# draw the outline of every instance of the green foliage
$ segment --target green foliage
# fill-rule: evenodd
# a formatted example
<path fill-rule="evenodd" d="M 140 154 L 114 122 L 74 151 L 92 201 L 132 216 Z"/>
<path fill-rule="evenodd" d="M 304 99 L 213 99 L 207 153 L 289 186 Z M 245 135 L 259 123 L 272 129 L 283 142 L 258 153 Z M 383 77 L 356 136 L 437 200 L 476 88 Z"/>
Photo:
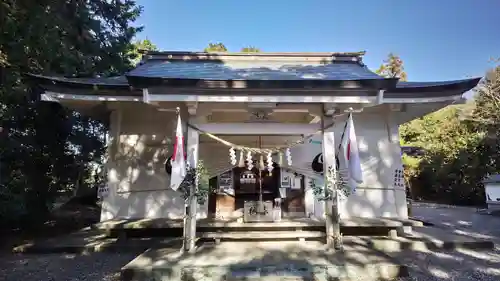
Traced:
<path fill-rule="evenodd" d="M 197 187 L 195 195 L 199 205 L 201 205 L 205 203 L 207 199 L 210 192 L 209 177 L 208 172 L 206 169 L 202 160 L 199 160 L 196 168 L 192 167 L 188 167 L 187 170 L 186 176 L 181 184 L 179 188 L 183 191 L 183 198 L 188 199 L 190 195 L 190 187 L 197 184 Z"/>
<path fill-rule="evenodd" d="M 422 199 L 454 204 L 476 205 L 484 203 L 484 190 L 481 181 L 487 174 L 500 172 L 500 158 L 498 153 L 500 132 L 500 69 L 498 67 L 488 73 L 485 79 L 476 90 L 475 101 L 460 105 L 449 106 L 439 111 L 417 119 L 400 126 L 400 145 L 423 147 L 425 152 L 425 156 L 419 157 L 403 156 L 402 160 L 405 167 L 405 177 L 411 186 L 413 196 Z M 403 62 L 398 56 L 391 54 L 377 72 L 385 77 L 398 77 L 406 81 L 406 75 L 404 71 Z"/>
<path fill-rule="evenodd" d="M 209 42 L 208 47 L 207 46 L 204 50 L 204 52 L 226 52 L 228 51 L 226 47 L 223 43 L 217 42 L 219 43 L 210 43 Z"/>
<path fill-rule="evenodd" d="M 392 53 L 391 52 L 388 56 L 388 57 L 376 72 L 378 74 L 385 77 L 392 78 L 398 78 L 402 81 L 407 81 L 407 75 L 405 71 L 404 70 L 404 63 L 402 59 L 398 56 Z"/>
<path fill-rule="evenodd" d="M 315 197 L 319 200 L 333 200 L 333 190 L 336 189 L 341 199 L 348 197 L 351 193 L 351 189 L 347 181 L 347 171 L 334 171 L 328 168 L 328 174 L 326 180 L 326 184 L 319 184 L 316 179 L 310 179 L 309 183 Z"/>
<path fill-rule="evenodd" d="M 420 163 L 422 159 L 418 157 L 409 156 L 405 154 L 402 157 L 402 162 L 405 168 L 405 172 L 409 174 L 407 175 L 410 177 L 416 175 L 420 165 Z"/>
<path fill-rule="evenodd" d="M 425 155 L 421 157 L 413 157 L 404 155 L 402 160 L 405 167 L 405 178 L 410 183 L 413 196 L 422 199 L 454 204 L 476 205 L 484 203 L 484 190 L 481 181 L 488 173 L 500 173 L 500 156 L 498 152 L 500 135 L 500 68 L 497 67 L 488 73 L 480 86 L 476 88 L 475 101 L 460 105 L 449 106 L 441 110 L 402 125 L 399 127 L 401 145 L 424 147 Z M 399 57 L 390 53 L 388 58 L 376 73 L 388 77 L 399 77 L 404 81 L 407 77 L 404 71 L 403 62 Z"/>
<path fill-rule="evenodd" d="M 35 218 L 42 218 L 46 216 L 56 198 L 63 192 L 73 189 L 80 175 L 87 179 L 93 168 L 92 164 L 101 163 L 104 150 L 103 137 L 107 130 L 107 124 L 89 118 L 67 109 L 56 103 L 40 102 L 30 98 L 41 94 L 38 90 L 23 82 L 23 74 L 28 73 L 51 74 L 60 74 L 68 76 L 103 76 L 120 74 L 131 68 L 133 46 L 129 43 L 140 29 L 130 25 L 139 15 L 140 9 L 132 0 L 108 1 L 103 0 L 87 1 L 15 1 L 7 0 L 0 3 L 2 12 L 0 42 L 0 126 L 5 128 L 0 141 L 0 182 L 3 187 L 0 203 L 3 207 L 0 222 L 7 217 L 12 221 L 25 215 Z"/>
<path fill-rule="evenodd" d="M 463 204 L 479 204 L 482 199 L 481 179 L 486 174 L 489 155 L 483 153 L 484 133 L 475 130 L 460 118 L 462 104 L 458 106 L 450 106 L 411 122 L 401 130 L 401 137 L 406 144 L 425 148 L 426 154 L 421 159 L 407 156 L 403 158 L 403 163 L 407 164 L 406 171 L 412 183 L 413 194 L 420 198 L 448 203 Z"/>
<path fill-rule="evenodd" d="M 207 47 L 204 50 L 204 52 L 228 52 L 228 50 L 224 44 L 219 42 L 215 43 L 209 43 Z M 262 51 L 258 48 L 254 46 L 246 46 L 248 47 L 244 47 L 239 51 L 246 53 L 258 53 Z"/>
<path fill-rule="evenodd" d="M 134 42 L 133 47 L 134 48 L 129 51 L 129 55 L 131 58 L 131 64 L 135 66 L 136 65 L 141 61 L 141 51 L 158 51 L 158 50 L 157 46 L 147 39 L 143 39 L 145 40 L 141 40 Z"/>
<path fill-rule="evenodd" d="M 262 51 L 258 48 L 254 46 L 247 46 L 249 47 L 245 47 L 241 49 L 241 52 L 248 53 L 258 53 Z"/>

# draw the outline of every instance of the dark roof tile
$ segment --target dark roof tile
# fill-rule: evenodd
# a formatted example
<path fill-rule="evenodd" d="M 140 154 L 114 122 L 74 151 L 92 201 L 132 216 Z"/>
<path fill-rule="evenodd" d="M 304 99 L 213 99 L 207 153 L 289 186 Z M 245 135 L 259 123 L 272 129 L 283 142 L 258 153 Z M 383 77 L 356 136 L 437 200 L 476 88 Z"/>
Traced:
<path fill-rule="evenodd" d="M 229 80 L 353 80 L 376 79 L 386 79 L 370 71 L 367 67 L 355 62 L 347 62 L 323 64 L 319 63 L 313 64 L 272 61 L 228 61 L 224 62 L 210 61 L 180 61 L 158 60 L 150 60 L 129 72 L 127 76 L 154 78 L 177 79 Z"/>
<path fill-rule="evenodd" d="M 77 78 L 79 77 L 71 78 L 59 76 L 48 76 L 32 74 L 28 75 L 36 79 L 46 80 L 50 80 L 50 81 L 67 83 L 74 84 L 94 85 L 101 86 L 127 86 L 129 85 L 126 77 L 124 76 L 107 77 L 85 78 Z"/>

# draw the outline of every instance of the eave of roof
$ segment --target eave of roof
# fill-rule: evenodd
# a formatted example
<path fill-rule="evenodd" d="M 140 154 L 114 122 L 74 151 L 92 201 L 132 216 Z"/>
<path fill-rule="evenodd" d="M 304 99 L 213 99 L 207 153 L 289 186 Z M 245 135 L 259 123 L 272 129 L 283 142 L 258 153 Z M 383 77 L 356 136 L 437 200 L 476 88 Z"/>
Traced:
<path fill-rule="evenodd" d="M 397 86 L 394 88 L 386 90 L 384 96 L 390 98 L 406 98 L 418 95 L 428 97 L 437 97 L 456 96 L 464 93 L 476 87 L 482 78 L 472 78 L 468 79 L 447 81 L 425 82 L 398 82 Z"/>
<path fill-rule="evenodd" d="M 304 84 L 300 81 L 285 80 L 278 83 L 270 83 L 267 81 L 246 81 L 242 80 L 234 81 L 217 81 L 215 80 L 207 81 L 200 79 L 174 79 L 170 80 L 160 79 L 155 80 L 150 78 L 143 80 L 140 78 L 128 78 L 134 80 L 132 87 L 124 76 L 109 78 L 68 78 L 57 76 L 46 76 L 40 75 L 28 74 L 26 75 L 44 88 L 53 87 L 73 89 L 90 90 L 97 94 L 102 90 L 115 90 L 128 91 L 132 92 L 141 88 L 153 85 L 163 85 L 174 88 L 187 88 L 197 86 L 202 89 L 238 89 L 253 88 L 272 89 L 273 87 L 287 89 L 301 88 L 297 84 Z M 390 87 L 385 94 L 386 97 L 404 98 L 412 94 L 423 94 L 427 93 L 435 95 L 444 95 L 440 93 L 447 93 L 455 96 L 457 92 L 465 92 L 475 87 L 479 82 L 481 78 L 470 79 L 451 81 L 429 82 L 401 82 L 397 83 L 396 87 Z M 384 90 L 382 83 L 389 83 L 396 84 L 397 79 L 388 80 L 378 80 L 380 79 L 366 80 L 336 81 L 309 81 L 317 87 L 303 87 L 307 89 L 327 87 L 350 89 L 369 87 L 380 87 Z"/>
<path fill-rule="evenodd" d="M 27 77 L 36 82 L 42 85 L 54 85 L 67 87 L 72 88 L 88 89 L 92 89 L 96 87 L 99 89 L 125 89 L 123 90 L 131 89 L 131 86 L 125 76 L 108 77 L 86 78 L 73 78 L 57 76 L 49 76 L 33 74 L 26 74 Z"/>
<path fill-rule="evenodd" d="M 400 93 L 403 92 L 408 93 L 428 91 L 429 92 L 451 91 L 455 90 L 459 91 L 464 90 L 469 90 L 475 87 L 479 83 L 482 78 L 480 76 L 475 78 L 464 79 L 458 80 L 440 81 L 426 82 L 407 82 L 401 81 L 397 83 L 396 88 L 387 90 L 390 94 L 392 92 L 396 92 Z"/>

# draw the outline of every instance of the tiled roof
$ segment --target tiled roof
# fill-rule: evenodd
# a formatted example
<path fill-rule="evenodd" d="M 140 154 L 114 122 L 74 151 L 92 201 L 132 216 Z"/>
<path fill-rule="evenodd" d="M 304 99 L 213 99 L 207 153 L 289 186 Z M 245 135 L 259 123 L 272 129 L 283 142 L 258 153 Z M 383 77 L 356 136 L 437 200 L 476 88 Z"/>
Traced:
<path fill-rule="evenodd" d="M 227 61 L 223 62 L 217 61 L 201 61 L 151 60 L 127 73 L 127 76 L 173 79 L 192 79 L 215 80 L 353 80 L 376 79 L 386 79 L 369 70 L 367 67 L 355 62 L 336 62 L 324 64 L 320 63 L 267 61 Z"/>
<path fill-rule="evenodd" d="M 427 82 L 398 82 L 396 78 L 385 78 L 369 70 L 362 62 L 364 52 L 350 53 L 215 53 L 193 52 L 149 52 L 144 55 L 144 61 L 134 69 L 122 76 L 107 78 L 70 78 L 55 76 L 27 75 L 43 84 L 67 87 L 86 88 L 98 86 L 99 88 L 136 89 L 147 87 L 163 85 L 167 87 L 196 88 L 260 88 L 264 89 L 277 88 L 289 89 L 294 88 L 302 89 L 306 88 L 353 89 L 386 90 L 386 97 L 403 98 L 410 94 L 430 95 L 435 94 L 439 95 L 443 93 L 452 94 L 461 91 L 465 92 L 476 86 L 481 78 L 477 78 L 449 81 Z"/>
<path fill-rule="evenodd" d="M 42 75 L 30 74 L 31 77 L 46 80 L 50 80 L 56 82 L 60 82 L 74 84 L 90 85 L 105 86 L 129 86 L 126 76 L 105 77 L 87 78 L 72 78 L 57 76 L 46 76 Z"/>

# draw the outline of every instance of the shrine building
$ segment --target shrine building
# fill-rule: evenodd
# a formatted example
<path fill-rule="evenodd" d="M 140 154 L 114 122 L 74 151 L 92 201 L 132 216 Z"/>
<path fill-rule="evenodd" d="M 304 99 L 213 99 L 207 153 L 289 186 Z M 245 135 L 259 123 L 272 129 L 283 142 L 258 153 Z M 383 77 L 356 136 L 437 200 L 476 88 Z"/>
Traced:
<path fill-rule="evenodd" d="M 128 219 L 178 219 L 184 216 L 185 202 L 180 192 L 171 189 L 167 161 L 172 155 L 178 108 L 183 122 L 186 151 L 203 162 L 209 174 L 211 191 L 205 203 L 197 208 L 197 217 L 218 220 L 243 217 L 251 222 L 251 215 L 246 207 L 259 200 L 271 208 L 280 210 L 271 220 L 292 217 L 323 219 L 326 203 L 313 193 L 312 183 L 323 185 L 323 151 L 338 151 L 348 112 L 352 112 L 364 180 L 352 194 L 341 200 L 339 210 L 341 218 L 389 218 L 408 219 L 407 198 L 402 172 L 401 151 L 398 126 L 462 100 L 462 95 L 477 85 L 480 78 L 434 82 L 405 82 L 380 76 L 368 69 L 362 60 L 364 52 L 346 53 L 237 53 L 159 52 L 145 52 L 142 60 L 135 68 L 121 76 L 106 78 L 68 78 L 57 76 L 28 75 L 42 89 L 40 99 L 55 102 L 89 116 L 109 122 L 107 173 L 107 191 L 103 193 L 101 221 Z M 232 145 L 263 150 L 284 149 L 290 151 L 283 161 L 277 153 L 272 154 L 272 168 L 267 161 L 262 168 L 259 152 L 252 155 L 252 167 L 230 159 Z M 322 128 L 334 137 L 327 145 L 323 141 Z M 236 158 L 240 158 L 240 153 L 236 148 Z"/>

